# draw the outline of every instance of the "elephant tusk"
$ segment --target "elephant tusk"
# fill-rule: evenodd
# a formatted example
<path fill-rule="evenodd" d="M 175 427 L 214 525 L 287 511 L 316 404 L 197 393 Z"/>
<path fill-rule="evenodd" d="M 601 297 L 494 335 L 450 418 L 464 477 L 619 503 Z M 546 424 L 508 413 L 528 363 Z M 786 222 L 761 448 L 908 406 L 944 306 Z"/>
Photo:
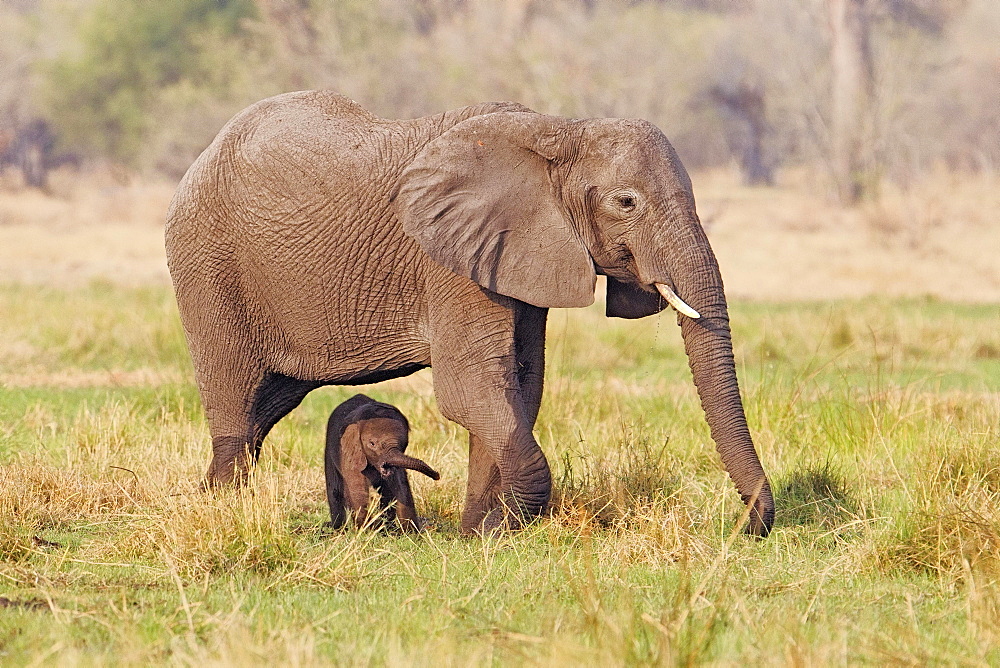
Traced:
<path fill-rule="evenodd" d="M 654 283 L 655 287 L 662 297 L 678 312 L 693 319 L 697 319 L 701 317 L 699 313 L 678 297 L 667 285 L 660 283 Z"/>

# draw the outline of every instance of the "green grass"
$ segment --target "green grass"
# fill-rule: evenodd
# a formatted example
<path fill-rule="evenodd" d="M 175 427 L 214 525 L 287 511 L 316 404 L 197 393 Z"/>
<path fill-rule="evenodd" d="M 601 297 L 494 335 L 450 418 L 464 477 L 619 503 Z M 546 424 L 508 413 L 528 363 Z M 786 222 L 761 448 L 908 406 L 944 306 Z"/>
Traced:
<path fill-rule="evenodd" d="M 182 664 L 603 665 L 883 663 L 1000 663 L 1000 332 L 997 308 L 915 300 L 771 305 L 739 303 L 732 305 L 736 354 L 752 431 L 778 497 L 777 530 L 763 543 L 732 533 L 743 511 L 709 439 L 672 315 L 632 322 L 606 320 L 598 308 L 551 313 L 547 387 L 537 432 L 557 482 L 550 516 L 519 533 L 488 540 L 463 538 L 457 531 L 465 478 L 466 436 L 436 412 L 429 373 L 364 390 L 399 405 L 413 422 L 412 451 L 443 472 L 440 483 L 413 475 L 420 511 L 433 525 L 420 537 L 327 529 L 321 462 L 326 415 L 354 388 L 328 388 L 315 392 L 273 431 L 251 489 L 208 496 L 196 490 L 209 458 L 208 436 L 171 295 L 167 289 L 126 289 L 100 284 L 71 291 L 11 286 L 0 288 L 0 590 L 0 664 Z"/>

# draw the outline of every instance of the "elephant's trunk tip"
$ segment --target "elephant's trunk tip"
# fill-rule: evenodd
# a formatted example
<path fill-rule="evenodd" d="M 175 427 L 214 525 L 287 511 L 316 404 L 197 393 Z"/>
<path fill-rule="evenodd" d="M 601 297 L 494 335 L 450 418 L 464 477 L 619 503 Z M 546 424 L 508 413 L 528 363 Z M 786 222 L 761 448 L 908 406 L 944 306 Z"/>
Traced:
<path fill-rule="evenodd" d="M 693 319 L 698 319 L 702 316 L 697 311 L 687 304 L 668 286 L 662 283 L 655 283 L 655 288 L 668 303 L 672 307 L 681 314 Z"/>
<path fill-rule="evenodd" d="M 747 502 L 746 518 L 748 516 L 749 521 L 745 529 L 745 533 L 756 538 L 762 539 L 768 537 L 773 527 L 775 518 L 775 511 L 773 497 L 766 477 L 762 477 L 755 492 Z"/>

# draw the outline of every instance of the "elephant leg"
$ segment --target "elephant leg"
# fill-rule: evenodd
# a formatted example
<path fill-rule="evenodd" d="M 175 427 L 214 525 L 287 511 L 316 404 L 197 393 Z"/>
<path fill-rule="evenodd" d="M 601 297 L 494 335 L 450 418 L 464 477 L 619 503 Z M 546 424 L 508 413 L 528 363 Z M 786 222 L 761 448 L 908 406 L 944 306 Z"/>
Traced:
<path fill-rule="evenodd" d="M 536 421 L 542 398 L 545 363 L 545 338 L 548 309 L 519 302 L 515 332 L 515 352 L 517 364 L 517 372 L 526 414 L 532 429 Z"/>
<path fill-rule="evenodd" d="M 401 529 L 408 532 L 420 530 L 407 471 L 396 468 L 388 479 L 383 481 L 376 487 L 380 495 L 380 504 L 387 522 L 398 519 Z"/>
<path fill-rule="evenodd" d="M 321 384 L 313 381 L 304 381 L 276 373 L 267 373 L 258 386 L 254 395 L 250 413 L 252 427 L 249 451 L 254 464 L 258 459 L 263 441 L 276 423 L 301 403 L 305 396 Z"/>
<path fill-rule="evenodd" d="M 369 516 L 370 495 L 369 491 L 373 483 L 364 473 L 356 470 L 347 469 L 343 471 L 344 489 L 344 500 L 349 510 L 353 512 L 355 524 L 360 528 L 368 524 Z"/>
<path fill-rule="evenodd" d="M 500 470 L 494 458 L 480 438 L 470 431 L 469 438 L 469 469 L 466 496 L 461 521 L 462 532 L 471 532 L 481 525 L 488 513 L 498 506 L 500 498 L 501 478 Z"/>
<path fill-rule="evenodd" d="M 257 459 L 264 439 L 275 423 L 300 403 L 307 393 L 316 387 L 317 383 L 301 381 L 278 374 L 265 373 L 255 382 L 233 383 L 229 391 L 204 393 L 212 397 L 212 403 L 206 407 L 213 436 L 213 458 L 208 471 L 206 483 L 209 487 L 232 483 L 244 485 Z M 232 390 L 242 386 L 249 389 L 240 393 Z"/>
<path fill-rule="evenodd" d="M 346 486 L 342 475 L 339 470 L 332 471 L 329 463 L 327 461 L 326 470 L 326 485 L 327 497 L 330 514 L 330 521 L 332 528 L 338 529 L 344 526 L 347 518 L 347 509 L 345 499 Z"/>
<path fill-rule="evenodd" d="M 536 307 L 525 303 L 517 303 L 514 338 L 517 373 L 525 415 L 531 428 L 535 424 L 542 397 L 544 366 L 544 341 L 548 309 Z M 499 467 L 480 439 L 470 432 L 469 443 L 469 474 L 465 505 L 462 518 L 462 526 L 473 528 L 479 526 L 483 520 L 499 503 L 501 478 Z"/>
<path fill-rule="evenodd" d="M 251 422 L 248 411 L 254 391 L 263 375 L 253 369 L 240 370 L 226 369 L 215 372 L 209 371 L 199 375 L 200 392 L 205 409 L 212 438 L 213 456 L 209 466 L 204 484 L 209 488 L 230 484 L 241 484 L 245 482 L 253 463 L 251 452 Z"/>
<path fill-rule="evenodd" d="M 435 392 L 441 412 L 470 431 L 470 473 L 462 526 L 464 532 L 519 526 L 521 521 L 541 514 L 547 505 L 551 490 L 551 478 L 548 464 L 531 431 L 535 408 L 529 414 L 522 391 L 516 353 L 515 336 L 518 302 L 509 298 L 486 292 L 470 282 L 444 293 L 447 298 L 431 304 L 429 309 Z"/>
<path fill-rule="evenodd" d="M 342 472 L 341 455 L 339 439 L 339 433 L 336 429 L 336 425 L 332 425 L 327 434 L 327 444 L 324 454 L 324 463 L 326 490 L 332 527 L 336 529 L 343 527 L 347 519 L 347 486 L 344 473 Z"/>
<path fill-rule="evenodd" d="M 212 440 L 213 456 L 203 485 L 208 488 L 245 481 L 253 462 L 249 451 L 252 425 L 249 412 L 253 397 L 265 374 L 254 346 L 247 333 L 251 331 L 229 290 L 218 292 L 209 286 L 218 283 L 227 266 L 216 267 L 219 274 L 201 275 L 198 280 L 185 288 L 185 298 L 178 301 L 196 374 L 199 392 L 205 411 Z"/>

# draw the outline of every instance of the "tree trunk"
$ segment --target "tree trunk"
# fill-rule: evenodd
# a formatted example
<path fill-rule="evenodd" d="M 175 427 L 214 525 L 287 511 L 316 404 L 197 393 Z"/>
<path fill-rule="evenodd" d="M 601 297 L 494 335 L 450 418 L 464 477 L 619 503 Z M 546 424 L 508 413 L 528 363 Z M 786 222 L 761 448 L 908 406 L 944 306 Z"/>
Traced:
<path fill-rule="evenodd" d="M 730 140 L 731 148 L 740 153 L 740 164 L 745 184 L 753 186 L 763 185 L 768 186 L 774 185 L 774 172 L 772 164 L 764 160 L 763 142 L 769 127 L 766 120 L 764 93 L 761 87 L 744 84 L 740 84 L 729 89 L 719 86 L 714 87 L 709 94 L 726 111 L 745 125 L 745 133 L 732 133 Z"/>
<path fill-rule="evenodd" d="M 875 189 L 870 127 L 873 91 L 873 68 L 869 36 L 870 19 L 869 12 L 869 0 L 827 0 L 830 18 L 832 79 L 831 158 L 838 198 L 844 204 L 854 204 L 863 198 L 871 196 Z"/>

